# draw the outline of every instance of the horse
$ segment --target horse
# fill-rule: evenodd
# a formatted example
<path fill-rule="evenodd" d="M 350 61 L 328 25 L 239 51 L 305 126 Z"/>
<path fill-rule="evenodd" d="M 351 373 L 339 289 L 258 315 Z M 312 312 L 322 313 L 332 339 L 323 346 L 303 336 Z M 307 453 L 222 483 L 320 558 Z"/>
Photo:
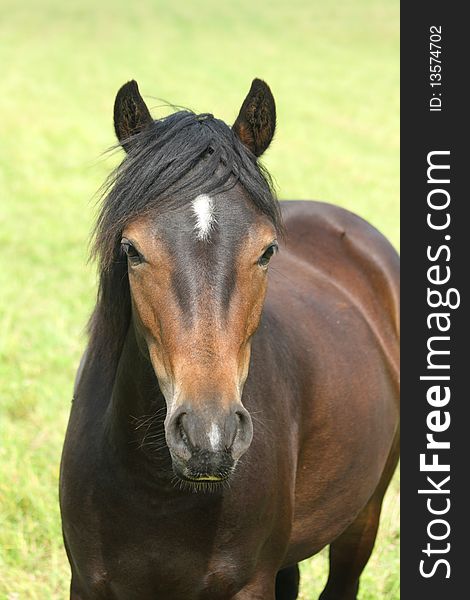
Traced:
<path fill-rule="evenodd" d="M 92 251 L 98 262 L 99 284 L 96 305 L 89 322 L 89 341 L 78 370 L 61 462 L 60 501 L 64 543 L 71 568 L 70 600 L 290 600 L 299 597 L 299 563 L 329 545 L 329 575 L 320 600 L 357 599 L 359 578 L 372 552 L 379 522 L 382 501 L 398 460 L 399 411 L 398 400 L 398 256 L 389 242 L 370 224 L 344 209 L 319 201 L 277 201 L 269 175 L 259 160 L 274 136 L 276 121 L 275 101 L 267 83 L 255 78 L 232 127 L 211 115 L 182 110 L 154 121 L 135 81 L 127 82 L 116 94 L 113 125 L 125 158 L 108 179 L 94 232 Z"/>

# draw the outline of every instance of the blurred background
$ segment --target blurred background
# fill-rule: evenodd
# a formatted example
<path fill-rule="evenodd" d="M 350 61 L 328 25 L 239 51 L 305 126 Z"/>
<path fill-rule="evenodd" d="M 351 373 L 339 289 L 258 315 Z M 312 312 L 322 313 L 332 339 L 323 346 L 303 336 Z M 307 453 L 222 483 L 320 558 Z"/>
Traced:
<path fill-rule="evenodd" d="M 273 0 L 269 2 L 204 0 L 189 2 L 111 0 L 70 2 L 59 0 L 0 0 L 0 235 L 2 258 L 0 273 L 0 599 L 68 599 L 69 570 L 62 544 L 57 494 L 60 453 L 70 405 L 74 375 L 85 341 L 84 328 L 94 302 L 96 291 L 95 267 L 87 262 L 89 235 L 96 212 L 96 192 L 121 155 L 102 156 L 113 143 L 112 108 L 116 91 L 127 79 L 136 79 L 155 119 L 168 113 L 164 100 L 233 122 L 254 76 L 267 80 L 275 96 L 278 114 L 277 137 L 262 160 L 274 177 L 279 198 L 319 199 L 345 206 L 373 223 L 398 247 L 399 201 L 399 0 Z M 387 495 L 377 547 L 362 578 L 361 600 L 399 599 L 398 475 Z M 314 600 L 324 584 L 327 571 L 326 552 L 302 564 L 301 600 Z"/>

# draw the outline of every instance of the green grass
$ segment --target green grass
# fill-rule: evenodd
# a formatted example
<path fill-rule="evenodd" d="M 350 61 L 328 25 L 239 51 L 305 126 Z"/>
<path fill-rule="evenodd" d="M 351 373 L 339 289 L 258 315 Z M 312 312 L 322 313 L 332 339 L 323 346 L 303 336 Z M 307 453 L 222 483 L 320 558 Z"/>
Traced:
<path fill-rule="evenodd" d="M 111 115 L 114 94 L 122 83 L 133 77 L 139 81 L 142 92 L 158 117 L 162 99 L 233 121 L 254 75 L 267 79 L 275 95 L 278 109 L 278 134 L 264 161 L 275 178 L 280 198 L 320 198 L 353 209 L 376 225 L 398 245 L 398 2 L 394 0 L 313 0 L 269 2 L 202 0 L 196 3 L 116 0 L 65 2 L 61 0 L 0 0 L 0 63 L 2 67 L 0 170 L 0 232 L 2 256 L 0 288 L 0 600 L 67 598 L 68 567 L 61 540 L 57 495 L 59 457 L 70 404 L 73 376 L 85 341 L 83 330 L 95 296 L 95 269 L 86 263 L 88 237 L 95 211 L 92 197 L 117 159 L 101 159 L 101 152 L 114 142 Z M 377 548 L 364 575 L 360 596 L 361 600 L 398 599 L 398 479 L 388 494 Z M 325 554 L 303 564 L 302 600 L 314 600 L 326 576 Z"/>

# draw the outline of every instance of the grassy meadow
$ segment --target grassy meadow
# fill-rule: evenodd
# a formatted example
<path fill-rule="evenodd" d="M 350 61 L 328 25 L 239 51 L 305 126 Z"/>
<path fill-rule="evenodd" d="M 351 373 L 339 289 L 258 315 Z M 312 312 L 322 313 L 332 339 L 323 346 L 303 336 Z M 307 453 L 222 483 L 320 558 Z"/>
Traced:
<path fill-rule="evenodd" d="M 84 327 L 94 301 L 96 286 L 94 266 L 87 263 L 89 233 L 96 213 L 95 193 L 120 156 L 103 157 L 103 151 L 113 144 L 112 107 L 116 90 L 127 80 L 135 78 L 155 117 L 165 114 L 164 101 L 212 113 L 232 123 L 255 75 L 269 82 L 277 102 L 278 124 L 276 138 L 263 160 L 275 178 L 279 198 L 317 198 L 348 207 L 369 220 L 398 245 L 399 51 L 398 0 L 273 0 L 269 2 L 202 0 L 196 3 L 155 0 L 129 1 L 0 0 L 0 63 L 2 67 L 0 103 L 0 234 L 2 257 L 0 285 L 0 600 L 56 600 L 68 598 L 69 569 L 62 544 L 57 494 L 60 453 L 71 400 L 73 376 L 85 343 Z M 399 486 L 397 477 L 387 496 L 377 548 L 362 578 L 360 600 L 399 599 Z M 315 600 L 325 581 L 327 558 L 325 553 L 302 564 L 301 600 Z"/>

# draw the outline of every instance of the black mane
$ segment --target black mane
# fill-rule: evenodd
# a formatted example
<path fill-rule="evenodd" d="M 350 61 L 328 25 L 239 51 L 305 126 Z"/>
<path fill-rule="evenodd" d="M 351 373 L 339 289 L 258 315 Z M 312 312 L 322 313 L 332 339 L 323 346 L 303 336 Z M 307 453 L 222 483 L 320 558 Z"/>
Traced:
<path fill-rule="evenodd" d="M 271 178 L 252 154 L 225 123 L 209 114 L 197 115 L 189 111 L 179 111 L 148 126 L 126 143 L 129 153 L 109 177 L 104 186 L 102 206 L 94 230 L 92 256 L 98 259 L 99 285 L 97 304 L 89 325 L 91 351 L 107 355 L 113 376 L 129 324 L 130 314 L 130 296 L 127 275 L 127 264 L 120 252 L 121 234 L 127 223 L 139 216 L 158 211 L 159 207 L 178 207 L 190 201 L 198 194 L 223 191 L 240 183 L 258 210 L 269 217 L 278 232 L 282 235 L 282 224 L 279 205 L 272 188 Z"/>

